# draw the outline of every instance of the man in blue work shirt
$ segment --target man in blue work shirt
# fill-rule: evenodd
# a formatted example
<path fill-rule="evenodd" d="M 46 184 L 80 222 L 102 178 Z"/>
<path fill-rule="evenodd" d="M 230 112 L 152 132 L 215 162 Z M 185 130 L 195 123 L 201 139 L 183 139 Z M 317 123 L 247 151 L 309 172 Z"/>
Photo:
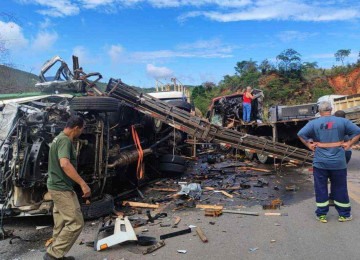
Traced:
<path fill-rule="evenodd" d="M 352 220 L 350 203 L 347 188 L 347 169 L 345 157 L 345 150 L 347 150 L 360 139 L 360 128 L 347 119 L 333 116 L 331 114 L 332 108 L 330 103 L 325 101 L 319 104 L 319 108 L 320 118 L 310 121 L 299 131 L 298 135 L 301 141 L 311 150 L 315 152 L 313 163 L 313 169 L 314 181 L 317 209 L 315 212 L 318 220 L 323 223 L 327 222 L 326 216 L 329 210 L 328 183 L 329 178 L 332 186 L 333 195 L 335 206 L 339 214 L 338 221 L 343 222 Z M 349 141 L 344 142 L 345 135 L 349 137 Z"/>

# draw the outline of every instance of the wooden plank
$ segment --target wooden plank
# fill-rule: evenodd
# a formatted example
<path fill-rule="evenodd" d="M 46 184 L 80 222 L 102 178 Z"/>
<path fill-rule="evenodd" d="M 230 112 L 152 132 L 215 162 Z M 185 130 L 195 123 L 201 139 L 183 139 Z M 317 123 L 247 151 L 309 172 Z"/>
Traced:
<path fill-rule="evenodd" d="M 219 205 L 210 205 L 198 204 L 197 203 L 196 208 L 205 209 L 211 209 L 222 210 L 223 208 L 223 206 Z"/>
<path fill-rule="evenodd" d="M 155 209 L 159 208 L 159 205 L 157 204 L 152 204 L 136 202 L 127 201 L 123 201 L 122 204 L 124 206 L 136 207 L 143 208 L 150 208 Z"/>
<path fill-rule="evenodd" d="M 177 192 L 178 190 L 179 189 L 165 188 L 151 188 L 151 190 L 165 192 Z"/>
<path fill-rule="evenodd" d="M 209 242 L 208 241 L 207 237 L 205 235 L 200 227 L 196 227 L 196 232 L 201 240 L 205 243 Z"/>
<path fill-rule="evenodd" d="M 235 210 L 224 210 L 221 212 L 225 213 L 238 214 L 244 215 L 259 216 L 259 213 L 257 212 L 250 212 Z"/>
<path fill-rule="evenodd" d="M 233 198 L 234 196 L 230 194 L 223 190 L 221 190 L 221 193 L 226 196 L 230 198 Z"/>
<path fill-rule="evenodd" d="M 251 170 L 255 171 L 262 172 L 270 173 L 272 171 L 270 170 L 260 168 L 248 167 L 238 167 L 239 170 Z"/>

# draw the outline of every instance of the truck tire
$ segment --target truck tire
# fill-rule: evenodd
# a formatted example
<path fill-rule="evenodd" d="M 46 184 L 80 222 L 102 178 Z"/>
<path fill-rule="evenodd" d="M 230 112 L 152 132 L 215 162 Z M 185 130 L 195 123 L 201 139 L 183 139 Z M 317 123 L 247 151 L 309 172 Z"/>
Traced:
<path fill-rule="evenodd" d="M 160 163 L 167 163 L 174 164 L 185 165 L 186 161 L 186 159 L 180 156 L 169 154 L 167 154 L 160 157 Z"/>
<path fill-rule="evenodd" d="M 160 171 L 167 173 L 177 174 L 181 174 L 185 172 L 186 168 L 184 165 L 177 164 L 173 163 L 160 163 L 159 170 L 160 168 Z"/>
<path fill-rule="evenodd" d="M 94 201 L 89 204 L 81 204 L 81 210 L 83 214 L 84 219 L 87 220 L 99 218 L 110 214 L 113 212 L 114 206 L 114 201 L 112 196 L 108 194 L 104 194 L 102 198 L 98 200 Z"/>
<path fill-rule="evenodd" d="M 118 111 L 120 102 L 117 99 L 109 97 L 101 97 L 95 96 L 97 97 L 79 97 L 75 98 L 71 101 L 70 106 L 74 111 L 87 111 L 106 112 L 113 112 Z"/>

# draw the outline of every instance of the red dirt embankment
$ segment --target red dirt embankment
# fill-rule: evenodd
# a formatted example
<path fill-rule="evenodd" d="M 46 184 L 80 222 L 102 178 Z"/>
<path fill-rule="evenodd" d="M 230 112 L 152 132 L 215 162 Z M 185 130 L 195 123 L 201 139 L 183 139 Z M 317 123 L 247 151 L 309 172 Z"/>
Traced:
<path fill-rule="evenodd" d="M 360 93 L 360 68 L 356 68 L 351 72 L 349 73 L 344 75 L 340 75 L 329 78 L 328 79 L 329 84 L 333 87 L 336 94 L 342 94 L 347 95 L 356 94 Z"/>

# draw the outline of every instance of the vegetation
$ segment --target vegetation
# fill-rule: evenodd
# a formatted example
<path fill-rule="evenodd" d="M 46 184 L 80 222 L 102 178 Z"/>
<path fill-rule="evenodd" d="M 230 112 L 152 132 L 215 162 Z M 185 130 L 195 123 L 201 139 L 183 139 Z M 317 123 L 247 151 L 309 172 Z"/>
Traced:
<path fill-rule="evenodd" d="M 234 68 L 235 71 L 233 75 L 225 75 L 221 81 L 217 84 L 213 83 L 213 87 L 210 89 L 205 88 L 205 83 L 201 86 L 197 86 L 193 88 L 192 99 L 195 105 L 205 114 L 214 97 L 233 93 L 238 90 L 243 91 L 247 85 L 263 90 L 265 95 L 265 106 L 278 105 L 289 105 L 305 103 L 316 102 L 319 97 L 326 95 L 333 94 L 334 90 L 329 83 L 329 79 L 338 75 L 343 75 L 349 73 L 355 68 L 360 66 L 360 52 L 358 61 L 353 64 L 344 64 L 345 59 L 350 55 L 351 50 L 341 49 L 334 54 L 336 61 L 342 62 L 340 66 L 334 66 L 329 69 L 319 68 L 317 62 L 303 62 L 301 58 L 301 54 L 293 49 L 286 49 L 276 56 L 276 64 L 272 64 L 267 58 L 259 63 L 251 59 L 237 62 Z"/>
<path fill-rule="evenodd" d="M 265 97 L 265 106 L 278 105 L 287 105 L 314 102 L 321 96 L 334 93 L 334 89 L 330 83 L 331 78 L 341 75 L 345 75 L 354 70 L 354 68 L 360 67 L 360 52 L 358 61 L 353 64 L 343 64 L 351 53 L 351 49 L 340 49 L 334 54 L 335 60 L 342 64 L 333 67 L 329 69 L 319 68 L 317 62 L 303 62 L 300 53 L 293 49 L 287 49 L 276 55 L 276 65 L 267 59 L 259 62 L 251 59 L 239 61 L 235 65 L 233 75 L 224 75 L 223 79 L 218 83 L 210 82 L 205 82 L 198 86 L 191 86 L 192 95 L 191 99 L 195 106 L 199 108 L 201 112 L 205 114 L 213 98 L 220 96 L 231 94 L 237 91 L 243 91 L 247 85 L 263 90 Z M 38 79 L 36 75 L 15 69 L 8 66 L 0 65 L 0 94 L 32 92 L 39 91 L 34 86 Z M 146 93 L 154 92 L 155 88 L 142 89 L 137 88 Z M 7 50 L 2 50 L 0 45 L 0 50 L 3 59 Z M 104 89 L 106 84 L 101 82 L 99 88 Z"/>

